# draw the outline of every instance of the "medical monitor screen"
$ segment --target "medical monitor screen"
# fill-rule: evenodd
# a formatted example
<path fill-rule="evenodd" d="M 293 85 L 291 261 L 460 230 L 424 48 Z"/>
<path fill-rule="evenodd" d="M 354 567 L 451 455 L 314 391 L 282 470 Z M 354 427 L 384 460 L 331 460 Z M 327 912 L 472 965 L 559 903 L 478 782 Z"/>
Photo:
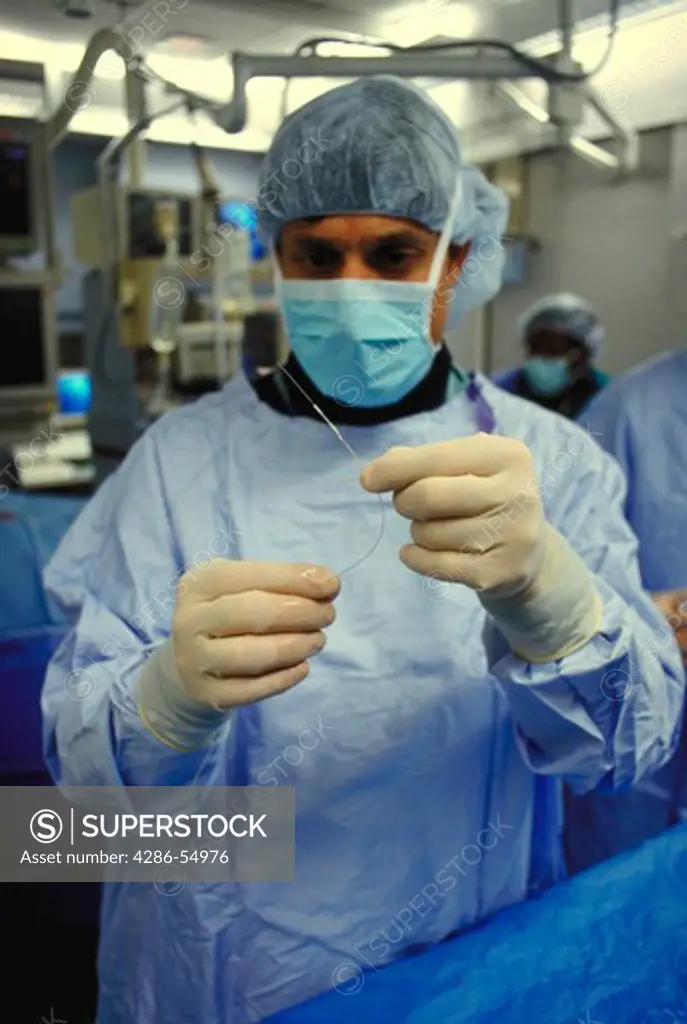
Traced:
<path fill-rule="evenodd" d="M 0 322 L 3 334 L 3 357 L 0 363 L 0 388 L 15 387 L 19 388 L 44 386 L 46 382 L 46 372 L 43 331 L 43 293 L 39 287 L 8 287 L 3 284 L 0 288 Z"/>
<path fill-rule="evenodd" d="M 249 233 L 251 242 L 251 257 L 254 262 L 259 262 L 267 256 L 267 249 L 259 235 L 257 213 L 254 207 L 248 203 L 233 201 L 228 201 L 221 204 L 219 208 L 219 219 L 222 224 L 230 224 L 239 230 Z"/>
<path fill-rule="evenodd" d="M 64 415 L 84 415 L 90 411 L 92 393 L 90 376 L 87 371 L 77 370 L 59 372 L 57 379 L 57 395 L 59 412 Z"/>
<path fill-rule="evenodd" d="M 0 247 L 4 239 L 30 239 L 32 231 L 30 166 L 29 147 L 25 144 L 0 139 Z"/>

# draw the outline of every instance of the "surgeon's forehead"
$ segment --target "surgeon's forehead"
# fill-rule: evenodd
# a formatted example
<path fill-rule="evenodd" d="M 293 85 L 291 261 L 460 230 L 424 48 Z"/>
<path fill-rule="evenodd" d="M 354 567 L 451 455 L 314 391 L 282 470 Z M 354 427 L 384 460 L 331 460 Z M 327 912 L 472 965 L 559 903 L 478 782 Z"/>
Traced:
<path fill-rule="evenodd" d="M 306 219 L 292 222 L 284 226 L 279 240 L 288 244 L 303 241 L 314 240 L 347 246 L 378 241 L 393 241 L 415 243 L 430 242 L 436 239 L 437 234 L 414 221 L 395 217 L 359 214 L 349 215 L 345 214 L 314 219 Z"/>

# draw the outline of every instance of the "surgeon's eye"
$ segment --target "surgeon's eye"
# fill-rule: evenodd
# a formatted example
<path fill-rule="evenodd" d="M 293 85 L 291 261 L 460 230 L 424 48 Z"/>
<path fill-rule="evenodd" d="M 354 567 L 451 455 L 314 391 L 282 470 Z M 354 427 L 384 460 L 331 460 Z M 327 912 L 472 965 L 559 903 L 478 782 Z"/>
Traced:
<path fill-rule="evenodd" d="M 326 244 L 310 243 L 300 247 L 295 255 L 295 261 L 304 272 L 315 275 L 330 275 L 334 273 L 342 266 L 343 261 L 342 254 L 336 249 Z"/>
<path fill-rule="evenodd" d="M 425 253 L 419 249 L 405 246 L 401 247 L 395 244 L 378 246 L 366 255 L 366 262 L 370 268 L 383 277 L 403 277 L 411 273 L 426 257 Z"/>

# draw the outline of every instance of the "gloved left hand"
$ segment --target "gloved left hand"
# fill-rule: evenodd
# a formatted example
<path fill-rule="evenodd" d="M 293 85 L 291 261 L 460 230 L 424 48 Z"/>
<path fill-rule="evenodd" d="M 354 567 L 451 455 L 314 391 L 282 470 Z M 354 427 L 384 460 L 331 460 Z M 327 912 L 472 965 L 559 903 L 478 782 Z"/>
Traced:
<path fill-rule="evenodd" d="M 550 660 L 586 643 L 598 629 L 602 611 L 592 577 L 578 556 L 545 520 L 532 455 L 522 441 L 479 433 L 471 437 L 414 448 L 393 448 L 367 466 L 361 477 L 362 486 L 374 493 L 393 492 L 395 509 L 412 523 L 410 532 L 414 543 L 401 548 L 400 559 L 413 571 L 466 585 L 475 591 L 516 652 L 531 660 Z"/>
<path fill-rule="evenodd" d="M 367 466 L 360 479 L 363 486 L 374 493 L 393 491 L 395 510 L 411 521 L 411 536 L 414 542 L 401 549 L 401 559 L 409 568 L 423 575 L 436 575 L 493 596 L 510 596 L 524 591 L 536 579 L 545 558 L 546 526 L 536 481 L 536 471 L 529 449 L 517 440 L 484 434 L 413 448 L 393 448 Z"/>

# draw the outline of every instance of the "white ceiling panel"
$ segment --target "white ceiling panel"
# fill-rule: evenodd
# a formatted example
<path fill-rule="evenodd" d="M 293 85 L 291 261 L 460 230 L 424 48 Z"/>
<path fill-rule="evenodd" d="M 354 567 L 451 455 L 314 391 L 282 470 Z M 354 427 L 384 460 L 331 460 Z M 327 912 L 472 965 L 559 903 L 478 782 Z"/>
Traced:
<path fill-rule="evenodd" d="M 163 36 L 167 31 L 204 35 L 229 49 L 266 45 L 271 34 L 287 37 L 287 46 L 291 44 L 291 37 L 303 38 L 314 31 L 318 33 L 368 30 L 373 21 L 369 14 L 369 5 L 360 5 L 359 14 L 341 7 L 331 8 L 314 0 L 294 0 L 290 3 L 278 0 L 167 0 L 155 0 L 129 12 L 128 19 L 133 26 L 145 22 L 147 36 Z M 71 18 L 57 8 L 55 0 L 2 0 L 0 7 L 0 27 L 16 31 L 21 31 L 57 40 L 83 42 L 98 28 L 112 24 L 119 16 L 115 7 L 100 0 L 92 0 L 93 17 L 79 19 Z"/>

